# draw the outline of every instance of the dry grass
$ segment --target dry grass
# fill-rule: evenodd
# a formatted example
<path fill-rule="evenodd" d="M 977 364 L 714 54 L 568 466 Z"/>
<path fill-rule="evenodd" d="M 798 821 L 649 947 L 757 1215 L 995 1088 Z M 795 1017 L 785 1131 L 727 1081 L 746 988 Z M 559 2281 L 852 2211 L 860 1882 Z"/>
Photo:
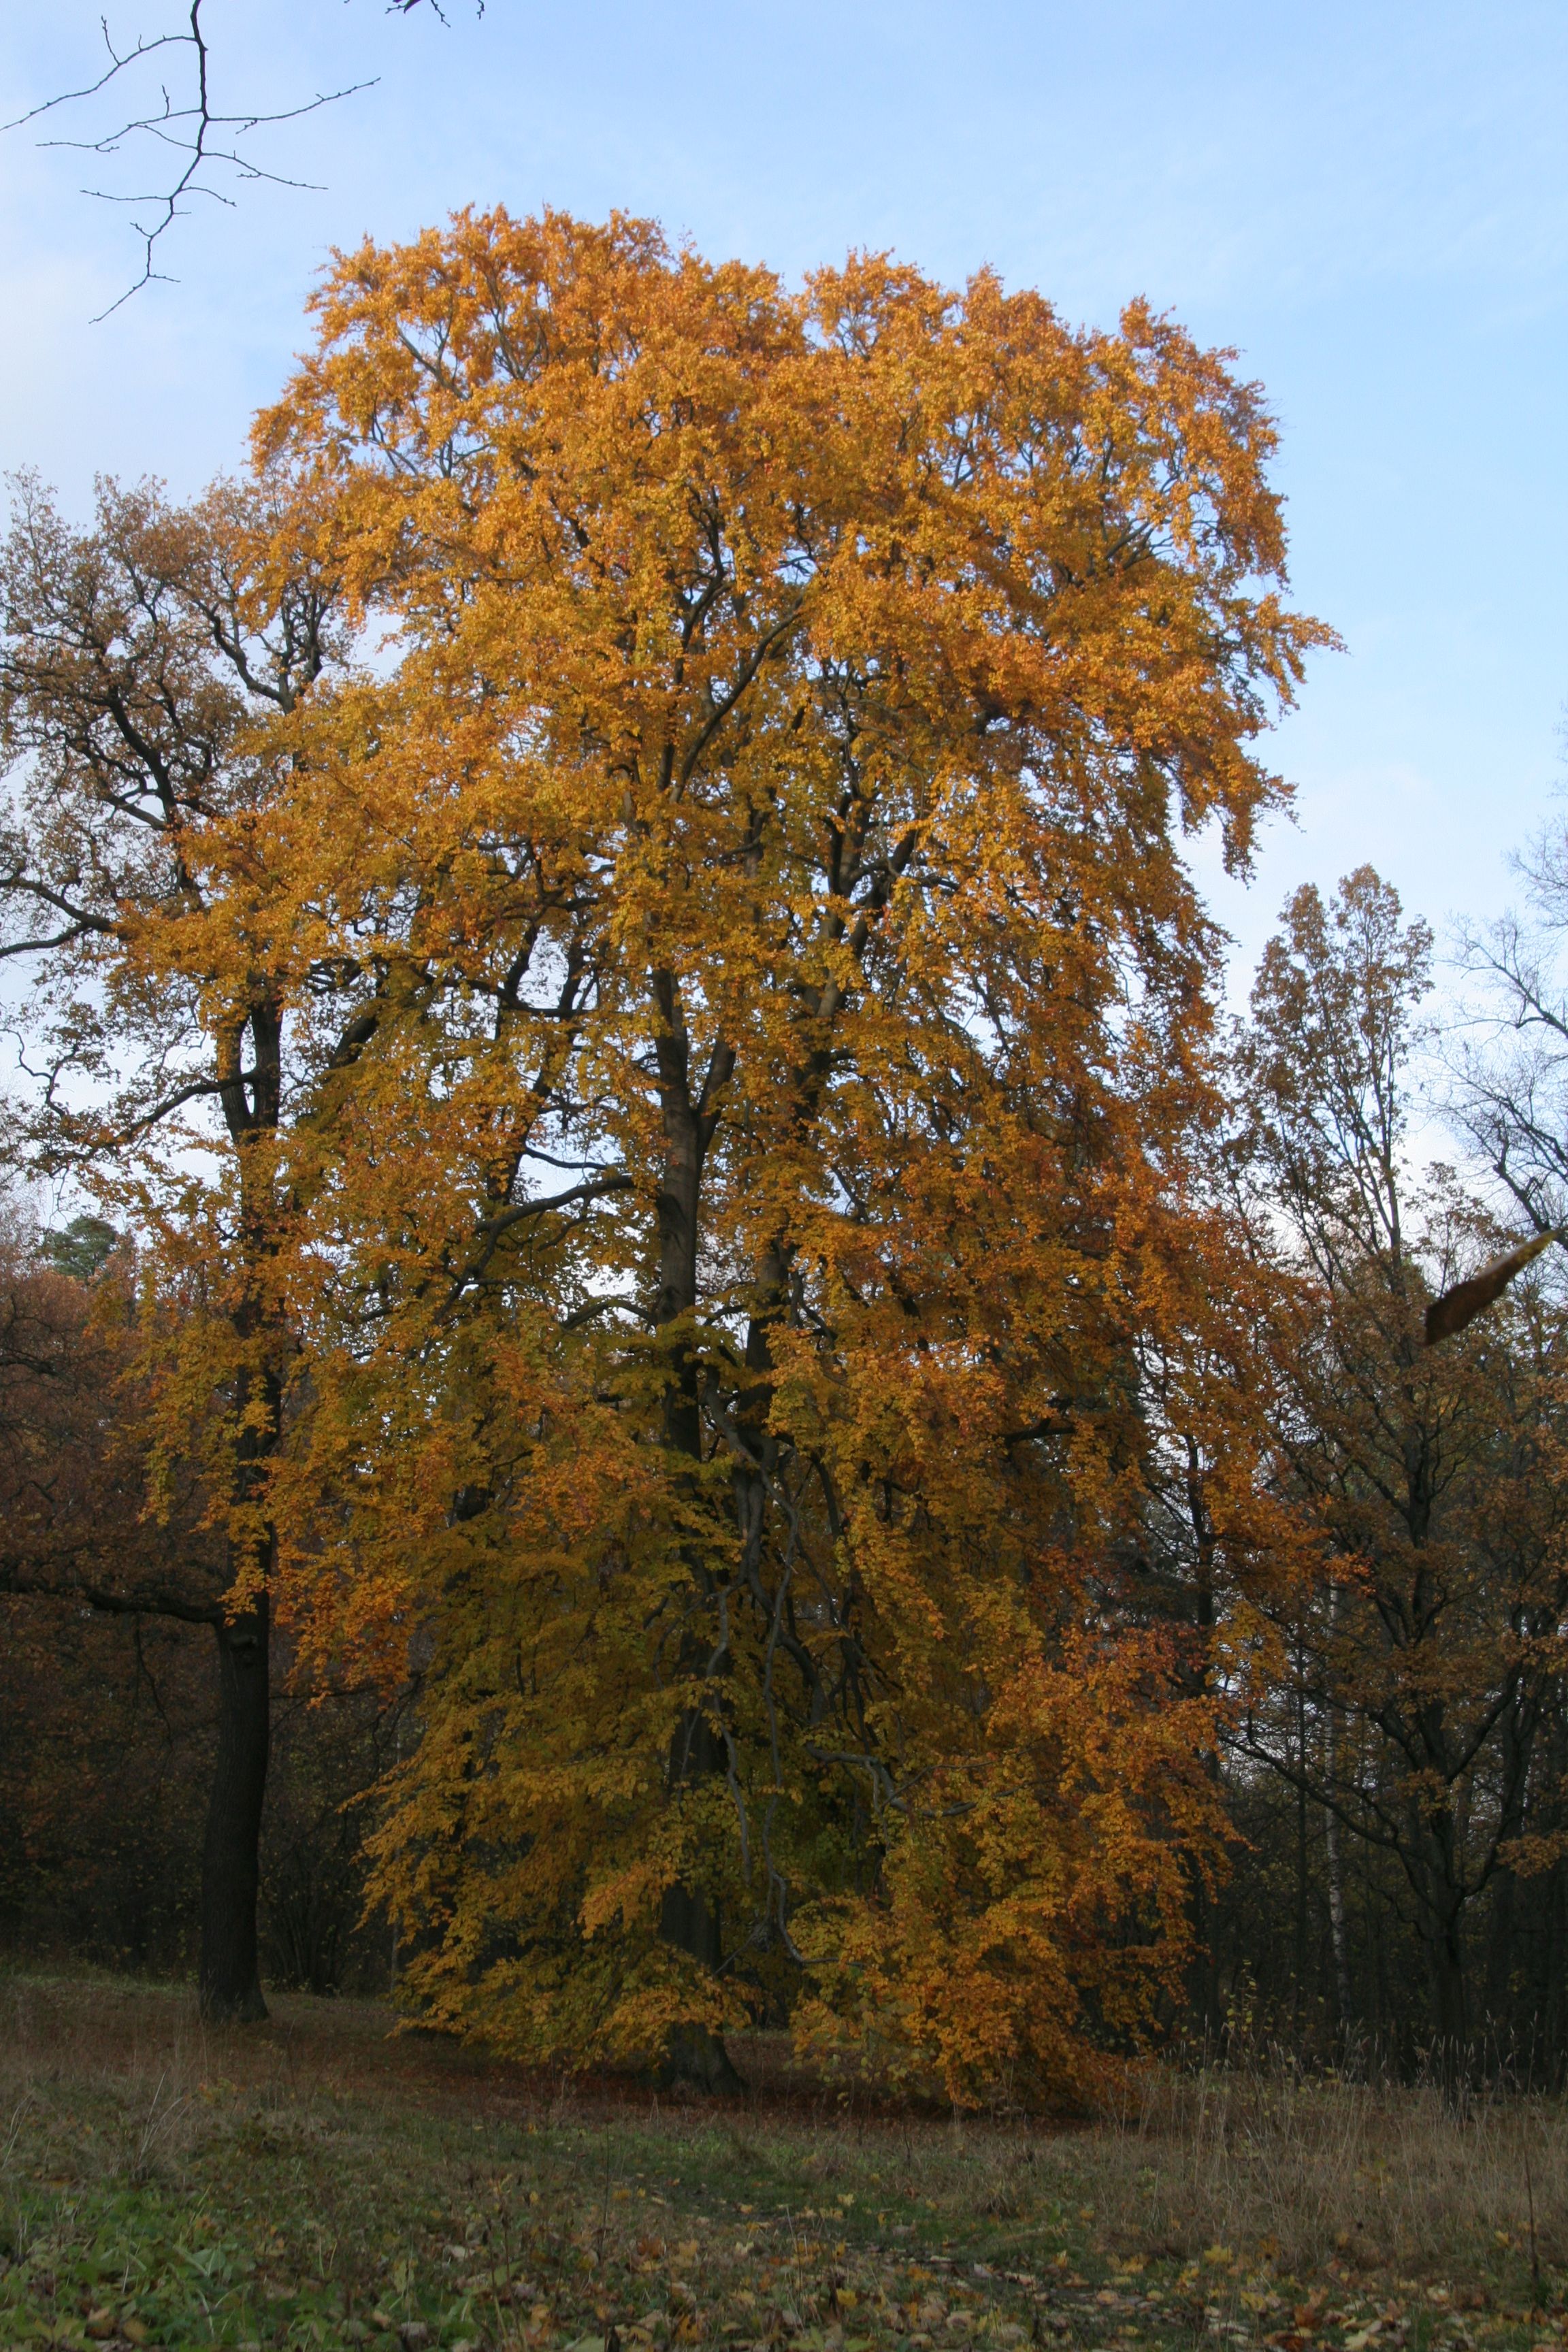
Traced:
<path fill-rule="evenodd" d="M 712 2341 L 827 2352 L 1067 2337 L 1082 2346 L 1192 2347 L 1199 2336 L 1328 2352 L 1460 2352 L 1482 2340 L 1522 2347 L 1560 2337 L 1557 2265 L 1568 2262 L 1568 2111 L 1557 2101 L 1480 2098 L 1457 2117 L 1434 2092 L 1309 2081 L 1268 2066 L 1134 2078 L 1119 2112 L 1074 2130 L 897 2113 L 788 2074 L 773 2048 L 749 2053 L 772 2087 L 739 2110 L 658 2100 L 635 2084 L 549 2080 L 422 2036 L 391 2038 L 381 2005 L 281 2000 L 267 2027 L 208 2034 L 186 1992 L 110 1981 L 0 1978 L 0 2339 L 111 2344 L 364 2345 L 407 2352 L 422 2345 L 605 2350 L 612 2327 L 626 2352 Z"/>
<path fill-rule="evenodd" d="M 1131 2092 L 1123 2114 L 1088 2135 L 1083 2151 L 1103 2235 L 1116 2249 L 1190 2257 L 1216 2243 L 1247 2254 L 1262 2249 L 1285 2270 L 1304 2276 L 1337 2259 L 1346 2268 L 1447 2279 L 1493 2274 L 1500 2252 L 1530 2257 L 1532 2234 L 1539 2263 L 1554 2268 L 1568 2256 L 1568 2110 L 1559 2099 L 1477 2095 L 1458 2114 L 1435 2087 L 1377 2086 L 1300 2076 L 1287 2068 L 1208 2069 L 1191 2074 L 1154 2074 Z"/>

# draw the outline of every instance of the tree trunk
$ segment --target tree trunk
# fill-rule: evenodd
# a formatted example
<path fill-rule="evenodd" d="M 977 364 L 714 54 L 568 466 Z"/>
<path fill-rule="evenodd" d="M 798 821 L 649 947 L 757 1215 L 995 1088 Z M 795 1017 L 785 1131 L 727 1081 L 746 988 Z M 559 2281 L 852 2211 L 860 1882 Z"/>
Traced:
<path fill-rule="evenodd" d="M 264 1588 L 242 1614 L 215 1623 L 220 1675 L 217 1748 L 204 1846 L 202 1882 L 201 2014 L 211 2022 L 251 2022 L 268 2016 L 258 1979 L 257 1921 L 259 1835 L 269 1749 L 269 1601 Z"/>
<path fill-rule="evenodd" d="M 1506 1867 L 1499 1869 L 1493 1880 L 1488 1937 L 1486 1979 L 1486 2021 L 1500 2051 L 1514 2021 L 1513 1980 L 1516 1960 L 1517 1883 L 1514 1873 Z"/>
<path fill-rule="evenodd" d="M 1352 1997 L 1348 1951 L 1340 1821 L 1336 1807 L 1340 1725 L 1339 1709 L 1331 1679 L 1325 1716 L 1325 1783 L 1329 1799 L 1324 1808 L 1328 1893 L 1338 2032 L 1343 2046 L 1351 2031 Z M 1329 1629 L 1331 1643 L 1337 1633 L 1339 1588 L 1331 1580 L 1328 1600 Z"/>
<path fill-rule="evenodd" d="M 1324 1808 L 1329 1910 L 1338 2027 L 1342 2039 L 1349 2034 L 1352 2022 L 1352 1998 L 1349 1959 L 1339 1815 L 1331 1803 Z M 1331 1713 L 1329 1734 L 1331 1777 L 1334 1727 Z"/>
<path fill-rule="evenodd" d="M 692 1103 L 689 1081 L 689 1044 L 674 975 L 659 972 L 654 982 L 661 1024 L 657 1041 L 665 1150 L 656 1203 L 660 1269 L 655 1319 L 661 1331 L 685 1325 L 670 1349 L 664 1400 L 664 1444 L 672 1454 L 700 1463 L 702 1444 L 695 1340 L 689 1319 L 695 1314 L 701 1178 L 717 1116 L 711 1106 L 733 1063 L 727 1047 L 716 1044 L 700 1102 Z M 659 1928 L 663 1940 L 716 1975 L 723 1960 L 719 1909 L 700 1885 L 684 1878 L 664 1891 Z M 710 2092 L 734 2094 L 745 2087 L 720 2037 L 706 2025 L 691 2022 L 678 2027 L 669 2038 L 660 2073 L 663 2081 L 689 2083 Z M 681 1787 L 698 1786 L 722 1769 L 721 1750 L 703 1709 L 687 1709 L 672 1737 L 667 1783 L 672 1798 Z M 707 1643 L 689 1631 L 680 1646 L 682 1674 L 712 1672 Z M 690 1560 L 695 1591 L 706 1601 L 710 1580 L 700 1556 Z M 678 1485 L 695 1494 L 691 1475 L 678 1474 Z"/>
<path fill-rule="evenodd" d="M 219 1670 L 218 1737 L 203 1853 L 200 2003 L 203 2018 L 215 2022 L 252 2022 L 267 2017 L 258 1967 L 258 1845 L 269 1754 L 269 1597 L 277 1549 L 275 1531 L 267 1523 L 257 1533 L 230 1539 L 227 1555 L 228 1591 L 247 1596 L 232 1616 L 222 1602 L 215 1624 Z M 236 1383 L 237 1501 L 254 1507 L 261 1497 L 266 1465 L 278 1444 L 282 1400 L 274 1359 L 278 1330 L 251 1292 L 233 1319 L 237 1338 L 259 1350 Z M 267 1238 L 252 1206 L 242 1211 L 258 1255 Z"/>
<path fill-rule="evenodd" d="M 1296 1843 L 1296 1890 L 1294 1936 L 1294 1978 L 1293 2026 L 1296 2041 L 1300 2045 L 1308 2002 L 1307 1971 L 1308 1964 L 1309 1891 L 1307 1773 L 1309 1767 L 1303 1658 L 1298 1664 L 1297 1697 L 1298 1765 Z"/>
<path fill-rule="evenodd" d="M 685 2083 L 716 2095 L 733 2095 L 744 2091 L 744 2082 L 730 2057 L 721 2037 L 704 2025 L 689 2023 L 678 2027 L 670 2036 L 659 2074 L 666 2084 Z M 663 1939 L 716 1974 L 723 1958 L 719 1912 L 702 1889 L 681 1883 L 666 1888 L 661 1906 L 660 1930 Z"/>
<path fill-rule="evenodd" d="M 1438 2038 L 1459 2053 L 1468 2038 L 1464 1961 L 1459 1938 L 1459 1920 L 1457 1910 L 1449 1910 L 1432 1920 L 1428 1941 L 1432 1992 L 1432 2022 Z"/>
<path fill-rule="evenodd" d="M 1470 2079 L 1473 2055 L 1469 2044 L 1466 1974 L 1461 1940 L 1461 1906 L 1446 1887 L 1442 1898 L 1428 1905 L 1423 1925 L 1427 1955 L 1431 2023 L 1436 2074 L 1450 2102 L 1461 2101 Z"/>

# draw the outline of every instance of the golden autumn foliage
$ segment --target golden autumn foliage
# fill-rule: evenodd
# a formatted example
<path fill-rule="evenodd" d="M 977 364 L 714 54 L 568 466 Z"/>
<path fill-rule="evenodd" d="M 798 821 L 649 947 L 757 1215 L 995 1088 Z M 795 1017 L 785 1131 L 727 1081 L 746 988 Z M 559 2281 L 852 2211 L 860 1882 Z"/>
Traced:
<path fill-rule="evenodd" d="M 80 547 L 13 541 L 11 579 L 55 593 L 37 676 L 13 668 L 10 726 L 33 728 L 37 826 L 6 889 L 75 893 L 58 971 L 65 1066 L 87 1055 L 98 1092 L 65 1128 L 132 1168 L 153 1294 L 184 1302 L 150 1339 L 169 1457 L 203 1463 L 247 1608 L 276 1596 L 310 1666 L 415 1675 L 417 1729 L 374 1832 L 376 1894 L 399 1919 L 405 1989 L 429 2020 L 531 2056 L 636 2058 L 721 2082 L 726 2028 L 788 2019 L 804 2043 L 941 2082 L 954 2098 L 1068 2094 L 1145 2032 L 1177 1985 L 1223 1839 L 1206 1663 L 1147 1600 L 1151 1528 L 1178 1520 L 1195 1592 L 1247 1570 L 1259 1429 L 1238 1387 L 1233 1282 L 1245 1277 L 1209 1183 L 1215 936 L 1182 855 L 1183 834 L 1215 825 L 1234 865 L 1281 791 L 1255 748 L 1324 631 L 1289 610 L 1260 398 L 1167 320 L 1134 306 L 1115 334 L 1068 331 L 1041 298 L 978 276 L 960 296 L 875 257 L 784 289 L 769 272 L 671 252 L 649 225 L 494 214 L 341 259 L 318 299 L 318 341 L 258 432 L 256 488 L 182 517 L 110 499 L 98 540 L 125 623 L 83 649 L 69 630 L 96 611 Z M 105 684 L 131 665 L 156 720 L 127 805 Z M 113 1022 L 143 1035 L 142 1095 L 111 1095 Z M 139 575 L 114 535 L 173 548 Z"/>
<path fill-rule="evenodd" d="M 1269 425 L 1255 394 L 1165 320 L 1134 308 L 1116 335 L 1068 332 L 1043 300 L 980 276 L 961 297 L 875 257 L 785 289 L 767 272 L 671 253 L 646 224 L 494 215 L 342 260 L 319 299 L 319 342 L 258 436 L 268 475 L 289 479 L 373 650 L 289 719 L 290 779 L 252 828 L 267 890 L 246 906 L 313 1092 L 286 1139 L 291 1328 L 309 1335 L 293 1448 L 274 1486 L 289 1608 L 320 1648 L 416 1661 L 422 1731 L 376 1838 L 380 1888 L 411 1939 L 406 1983 L 432 2018 L 528 2053 L 650 2055 L 719 2080 L 724 2027 L 757 2015 L 937 2074 L 955 2096 L 1082 2082 L 1097 2041 L 1137 2035 L 1184 1961 L 1189 1887 L 1218 1848 L 1207 1701 L 1159 1631 L 1131 1631 L 1116 1601 L 1167 1442 L 1215 1461 L 1238 1440 L 1216 1391 L 1211 1234 L 1192 1163 L 1212 1108 L 1207 1057 L 1215 941 L 1180 854 L 1181 831 L 1214 822 L 1237 861 L 1278 789 L 1251 746 L 1322 633 L 1285 608 Z"/>

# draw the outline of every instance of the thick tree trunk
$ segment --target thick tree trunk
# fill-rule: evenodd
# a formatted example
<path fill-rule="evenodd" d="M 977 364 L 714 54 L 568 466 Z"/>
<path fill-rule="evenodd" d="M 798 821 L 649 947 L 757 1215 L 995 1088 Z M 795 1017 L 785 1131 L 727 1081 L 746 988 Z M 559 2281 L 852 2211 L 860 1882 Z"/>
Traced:
<path fill-rule="evenodd" d="M 1308 2003 L 1309 1891 L 1307 1774 L 1309 1769 L 1307 1721 L 1304 1687 L 1299 1667 L 1297 1695 L 1298 1769 L 1296 1840 L 1296 1890 L 1294 1936 L 1294 1968 L 1293 2022 L 1295 2035 L 1299 2043 Z"/>
<path fill-rule="evenodd" d="M 658 2074 L 658 2082 L 666 2086 L 689 2085 L 720 2097 L 743 2096 L 747 2084 L 732 2063 L 722 2038 L 704 2025 L 686 2024 L 672 2030 Z"/>
<path fill-rule="evenodd" d="M 1428 2061 L 1449 2102 L 1461 2105 L 1471 2078 L 1474 2056 L 1470 2044 L 1467 1979 L 1461 1937 L 1462 1903 L 1451 1887 L 1439 1880 L 1435 1899 L 1428 1899 L 1422 1924 L 1427 1958 L 1431 2050 Z"/>
<path fill-rule="evenodd" d="M 212 2022 L 251 2022 L 268 2014 L 259 1987 L 257 1924 L 259 1835 L 269 1749 L 269 1609 L 265 1588 L 241 1615 L 215 1624 L 219 1670 L 218 1737 L 203 1855 L 200 2000 L 202 2017 Z"/>
<path fill-rule="evenodd" d="M 1486 2022 L 1500 2044 L 1513 2022 L 1513 1980 L 1516 1959 L 1517 1880 L 1511 1869 L 1500 1868 L 1493 1880 L 1487 1948 L 1486 1989 Z"/>
<path fill-rule="evenodd" d="M 669 2038 L 659 2076 L 665 2084 L 686 2083 L 713 2094 L 733 2095 L 744 2091 L 744 2082 L 731 2059 L 721 2037 L 705 2026 L 693 2023 L 679 2027 Z M 719 1910 L 701 1889 L 679 1884 L 666 1889 L 661 1906 L 660 1931 L 664 1940 L 716 1973 L 723 1958 Z"/>
<path fill-rule="evenodd" d="M 258 1953 L 258 1844 L 269 1756 L 269 1598 L 276 1551 L 275 1532 L 268 1526 L 254 1535 L 231 1538 L 228 1550 L 229 1593 L 242 1595 L 243 1604 L 231 1615 L 223 1603 L 215 1623 L 220 1673 L 217 1744 L 203 1852 L 200 2002 L 203 2018 L 215 2022 L 252 2022 L 268 2015 L 259 1985 Z M 282 1397 L 269 1347 L 236 1383 L 237 1501 L 254 1507 L 261 1496 L 266 1465 L 278 1444 Z M 251 1295 L 235 1317 L 236 1336 L 247 1343 L 275 1341 L 276 1329 Z"/>
<path fill-rule="evenodd" d="M 688 1042 L 674 976 L 654 976 L 663 1027 L 657 1042 L 666 1150 L 656 1203 L 660 1276 L 655 1318 L 661 1330 L 684 1325 L 671 1348 L 664 1402 L 664 1443 L 671 1453 L 700 1463 L 703 1445 L 694 1339 L 688 1319 L 695 1313 L 701 1177 L 717 1115 L 712 1105 L 733 1061 L 726 1047 L 716 1045 L 700 1103 L 691 1101 Z M 684 1878 L 664 1891 L 659 1927 L 663 1940 L 716 1975 L 723 1960 L 719 1909 L 700 1885 Z M 744 2087 L 721 2038 L 706 2026 L 691 2023 L 675 2030 L 666 2051 L 661 2079 L 689 2083 L 711 2092 L 734 2093 Z M 704 1782 L 723 1768 L 721 1752 L 704 1711 L 689 1709 L 672 1737 L 668 1779 L 670 1792 Z M 689 1633 L 680 1649 L 682 1673 L 708 1672 L 710 1663 L 703 1642 Z M 692 1575 L 705 1598 L 710 1579 L 700 1559 L 692 1559 Z"/>

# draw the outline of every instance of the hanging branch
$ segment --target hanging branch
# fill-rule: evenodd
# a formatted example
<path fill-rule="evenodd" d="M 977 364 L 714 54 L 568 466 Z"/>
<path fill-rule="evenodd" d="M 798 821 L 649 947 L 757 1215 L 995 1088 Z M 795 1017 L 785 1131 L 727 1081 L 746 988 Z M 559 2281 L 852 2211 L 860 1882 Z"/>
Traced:
<path fill-rule="evenodd" d="M 234 200 L 206 174 L 226 168 L 240 179 L 302 189 L 321 185 L 269 171 L 243 151 L 243 142 L 257 130 L 295 121 L 374 86 L 375 78 L 317 95 L 292 109 L 226 114 L 214 110 L 210 88 L 210 50 L 202 22 L 203 0 L 190 0 L 188 29 L 137 38 L 133 47 L 117 49 L 105 17 L 100 21 L 110 63 L 96 80 L 47 100 L 0 128 L 16 130 L 58 109 L 94 99 L 122 75 L 163 51 L 188 51 L 192 85 L 184 103 L 176 103 L 167 86 L 161 84 L 158 108 L 129 117 L 101 137 L 82 140 L 53 139 L 39 143 L 101 156 L 117 155 L 127 143 L 139 139 L 171 155 L 170 175 L 161 185 L 129 195 L 93 186 L 82 192 L 109 203 L 157 208 L 150 219 L 132 222 L 143 244 L 141 275 L 93 320 L 97 324 L 153 281 L 174 282 L 157 265 L 160 245 L 194 195 L 205 195 L 232 207 Z M 394 0 L 390 13 L 408 13 L 421 0 Z"/>

